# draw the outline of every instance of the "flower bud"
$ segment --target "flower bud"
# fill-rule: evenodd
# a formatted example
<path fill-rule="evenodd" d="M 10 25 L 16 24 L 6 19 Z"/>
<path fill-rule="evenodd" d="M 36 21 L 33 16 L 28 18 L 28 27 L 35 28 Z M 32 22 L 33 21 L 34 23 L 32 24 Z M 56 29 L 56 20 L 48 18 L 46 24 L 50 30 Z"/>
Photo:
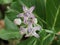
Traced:
<path fill-rule="evenodd" d="M 37 24 L 37 18 L 34 18 L 33 20 L 34 24 Z"/>
<path fill-rule="evenodd" d="M 14 22 L 16 25 L 20 25 L 21 23 L 21 19 L 20 18 L 16 18 L 14 21 Z"/>

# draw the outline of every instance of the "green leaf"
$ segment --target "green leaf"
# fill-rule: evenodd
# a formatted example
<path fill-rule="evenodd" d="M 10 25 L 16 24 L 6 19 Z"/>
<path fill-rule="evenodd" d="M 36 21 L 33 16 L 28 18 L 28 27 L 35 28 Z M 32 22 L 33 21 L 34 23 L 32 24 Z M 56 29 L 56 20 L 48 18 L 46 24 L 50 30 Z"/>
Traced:
<path fill-rule="evenodd" d="M 10 19 L 8 20 L 14 21 L 14 20 L 19 12 L 17 10 L 13 9 L 11 9 L 10 6 L 6 12 L 6 16 Z"/>
<path fill-rule="evenodd" d="M 32 37 L 29 38 L 20 42 L 18 45 L 36 45 L 36 38 Z"/>
<path fill-rule="evenodd" d="M 9 19 L 8 18 L 6 15 L 5 20 L 5 28 L 8 30 L 14 31 L 12 30 L 16 31 L 19 31 L 18 27 Z"/>
<path fill-rule="evenodd" d="M 6 12 L 6 16 L 12 21 L 16 18 L 18 14 L 22 12 L 22 7 L 17 1 L 12 3 L 11 4 L 7 9 L 8 9 Z"/>
<path fill-rule="evenodd" d="M 48 34 L 44 31 L 46 30 L 41 30 L 41 32 L 39 32 L 40 39 L 39 37 L 37 41 L 36 40 L 36 45 L 42 45 L 43 38 Z"/>
<path fill-rule="evenodd" d="M 14 0 L 0 0 L 0 4 L 8 4 L 12 2 Z"/>
<path fill-rule="evenodd" d="M 14 11 L 15 9 L 18 13 L 22 12 L 22 6 L 18 1 L 18 0 L 15 2 L 11 3 L 11 6 L 10 6 Z"/>
<path fill-rule="evenodd" d="M 36 45 L 48 45 L 52 44 L 53 39 L 54 41 L 55 33 L 50 33 L 53 31 L 42 30 L 40 33 L 40 38 L 36 41 Z M 49 33 L 46 33 L 47 32 Z"/>
<path fill-rule="evenodd" d="M 22 36 L 20 35 L 19 31 L 7 31 L 3 29 L 1 30 L 0 31 L 0 38 L 5 40 L 16 39 L 21 39 Z"/>
<path fill-rule="evenodd" d="M 48 29 L 49 27 L 50 29 L 53 28 L 57 31 L 59 30 L 60 24 L 60 19 L 59 21 L 60 17 L 59 19 L 60 15 L 60 0 L 46 0 L 46 20 L 49 25 Z"/>
<path fill-rule="evenodd" d="M 42 44 L 45 45 L 51 45 L 53 40 L 54 40 L 55 35 L 53 34 L 49 34 L 45 37 L 44 38 Z"/>

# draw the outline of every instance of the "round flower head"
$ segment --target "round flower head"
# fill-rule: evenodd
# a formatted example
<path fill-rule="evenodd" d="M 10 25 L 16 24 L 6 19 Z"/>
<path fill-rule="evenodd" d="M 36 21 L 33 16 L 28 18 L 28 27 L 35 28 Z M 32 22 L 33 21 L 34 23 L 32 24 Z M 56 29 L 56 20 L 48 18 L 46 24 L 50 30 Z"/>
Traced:
<path fill-rule="evenodd" d="M 16 25 L 20 25 L 21 23 L 21 19 L 20 18 L 16 18 L 15 20 L 14 18 L 14 22 Z"/>

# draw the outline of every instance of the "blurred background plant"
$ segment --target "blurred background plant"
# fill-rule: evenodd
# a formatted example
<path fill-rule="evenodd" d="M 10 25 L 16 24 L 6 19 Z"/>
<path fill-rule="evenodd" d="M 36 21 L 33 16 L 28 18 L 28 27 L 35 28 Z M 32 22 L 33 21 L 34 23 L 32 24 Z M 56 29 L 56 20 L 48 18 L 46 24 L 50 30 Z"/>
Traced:
<path fill-rule="evenodd" d="M 0 0 L 0 27 L 1 27 L 1 26 L 3 22 L 4 27 L 2 28 L 0 28 L 0 39 L 0 45 L 60 45 L 60 0 Z M 22 8 L 22 4 L 23 4 L 30 8 L 31 6 L 35 6 L 35 9 L 33 13 L 34 13 L 38 20 L 38 24 L 39 24 L 44 28 L 39 32 L 38 32 L 40 36 L 40 38 L 31 37 L 27 38 L 26 38 L 20 34 L 19 30 L 19 26 L 16 26 L 13 22 L 13 21 L 19 13 L 23 12 Z M 2 22 L 1 24 L 1 19 L 2 21 Z M 5 25 L 4 23 L 5 21 Z"/>

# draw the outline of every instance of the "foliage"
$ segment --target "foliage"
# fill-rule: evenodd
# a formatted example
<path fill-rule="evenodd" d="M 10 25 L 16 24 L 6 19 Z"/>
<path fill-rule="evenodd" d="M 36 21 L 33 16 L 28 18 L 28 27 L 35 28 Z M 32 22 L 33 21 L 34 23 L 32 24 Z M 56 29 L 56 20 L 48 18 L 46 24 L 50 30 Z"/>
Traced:
<path fill-rule="evenodd" d="M 57 45 L 60 45 L 60 34 L 57 33 L 60 32 L 60 0 L 9 0 L 9 1 L 8 0 L 3 0 L 3 1 L 2 0 L 0 1 L 0 4 L 2 4 L 2 2 L 3 2 L 3 4 L 6 4 L 7 3 L 8 4 L 8 3 L 11 3 L 10 6 L 7 6 L 7 10 L 5 14 L 5 18 L 4 21 L 5 21 L 5 29 L 0 30 L 0 38 L 4 39 L 4 40 L 10 40 L 10 39 L 19 39 L 20 41 L 19 44 L 16 45 L 55 45 L 55 43 L 58 43 Z M 30 37 L 24 40 L 22 40 L 22 35 L 20 35 L 18 26 L 17 26 L 13 23 L 13 21 L 15 19 L 17 14 L 21 13 L 22 12 L 24 11 L 22 10 L 22 4 L 26 5 L 27 7 L 35 6 L 35 9 L 33 13 L 35 14 L 36 17 L 37 17 L 38 21 L 39 24 L 41 25 L 43 29 L 40 32 L 38 32 L 40 36 L 40 38 Z M 57 36 L 57 40 L 55 40 L 55 37 Z M 55 41 L 54 41 L 55 40 Z M 56 42 L 55 41 L 56 41 Z M 55 43 L 54 42 L 55 42 Z"/>

